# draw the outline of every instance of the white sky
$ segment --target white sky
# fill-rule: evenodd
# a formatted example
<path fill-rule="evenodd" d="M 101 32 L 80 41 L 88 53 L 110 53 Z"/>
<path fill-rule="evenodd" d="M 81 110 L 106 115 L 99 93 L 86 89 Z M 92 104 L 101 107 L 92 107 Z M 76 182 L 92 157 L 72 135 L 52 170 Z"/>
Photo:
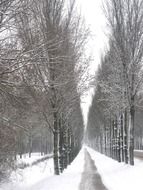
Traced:
<path fill-rule="evenodd" d="M 92 73 L 96 70 L 98 65 L 100 62 L 101 54 L 104 54 L 104 50 L 106 47 L 108 42 L 107 37 L 107 26 L 105 17 L 103 12 L 102 5 L 102 0 L 77 0 L 78 3 L 81 10 L 81 14 L 84 16 L 85 20 L 87 26 L 89 26 L 91 33 L 92 36 L 90 41 L 88 45 L 88 50 L 93 56 L 93 60 L 91 64 L 91 73 Z M 84 115 L 85 123 L 87 122 L 87 116 L 88 110 L 91 100 L 91 93 L 89 90 L 89 92 L 83 101 L 86 103 L 82 103 L 82 106 Z"/>
<path fill-rule="evenodd" d="M 102 52 L 103 54 L 103 50 L 105 46 L 105 45 L 107 42 L 107 38 L 105 34 L 106 33 L 107 33 L 106 21 L 103 10 L 102 9 L 102 0 L 77 0 L 81 8 L 81 12 L 82 14 L 85 18 L 86 23 L 89 27 L 91 31 L 92 37 L 89 48 L 90 48 L 95 58 L 96 56 L 97 60 L 95 60 L 94 65 L 96 65 L 95 67 L 96 69 L 99 62 L 101 53 Z"/>

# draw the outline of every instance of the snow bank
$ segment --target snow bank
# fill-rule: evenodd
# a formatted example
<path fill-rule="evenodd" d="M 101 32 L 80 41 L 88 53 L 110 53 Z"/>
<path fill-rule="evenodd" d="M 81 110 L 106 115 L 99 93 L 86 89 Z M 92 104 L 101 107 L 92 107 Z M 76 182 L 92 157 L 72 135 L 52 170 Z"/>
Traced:
<path fill-rule="evenodd" d="M 81 176 L 84 169 L 84 149 L 82 149 L 76 158 L 72 163 L 64 172 L 64 173 L 59 176 L 53 176 L 46 178 L 33 186 L 26 190 L 46 190 L 44 189 L 53 190 L 77 190 L 79 189 L 79 185 L 81 180 Z"/>
<path fill-rule="evenodd" d="M 11 176 L 11 181 L 13 182 L 6 183 L 0 186 L 0 190 L 51 190 L 78 190 L 79 185 L 81 180 L 81 176 L 84 168 L 84 150 L 82 149 L 76 158 L 72 163 L 64 172 L 64 173 L 59 176 L 55 176 L 54 174 L 53 165 L 53 159 L 50 159 L 33 166 L 26 168 L 22 170 L 20 169 L 15 172 L 13 172 Z M 26 159 L 25 157 L 27 163 L 30 163 L 28 158 Z M 32 158 L 31 163 L 36 159 Z"/>
<path fill-rule="evenodd" d="M 31 157 L 29 157 L 29 154 L 23 154 L 21 159 L 19 155 L 17 157 L 17 162 L 19 163 L 23 163 L 30 164 L 38 159 L 44 157 L 40 154 L 42 153 L 31 153 Z"/>
<path fill-rule="evenodd" d="M 19 155 L 17 157 L 17 164 L 18 166 L 25 165 L 29 165 L 27 166 L 31 165 L 37 161 L 48 157 L 52 157 L 52 154 L 42 155 L 40 154 L 42 153 L 31 153 L 31 157 L 29 157 L 29 154 L 24 154 L 21 159 Z"/>
<path fill-rule="evenodd" d="M 53 167 L 53 159 L 49 159 L 42 162 L 41 162 L 36 165 L 28 167 L 24 169 L 18 169 L 14 172 L 12 172 L 9 182 L 5 182 L 5 183 L 0 185 L 0 190 L 25 190 L 30 187 L 36 183 L 37 183 L 42 180 L 54 174 Z M 35 161 L 35 160 L 36 159 L 32 160 Z"/>

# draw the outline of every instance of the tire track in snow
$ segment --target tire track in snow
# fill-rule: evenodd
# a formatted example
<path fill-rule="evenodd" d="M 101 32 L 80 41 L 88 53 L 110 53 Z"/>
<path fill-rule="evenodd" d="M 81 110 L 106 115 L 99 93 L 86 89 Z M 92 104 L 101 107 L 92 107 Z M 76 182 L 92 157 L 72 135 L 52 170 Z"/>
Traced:
<path fill-rule="evenodd" d="M 92 160 L 90 155 L 86 149 L 85 150 L 85 160 L 84 171 L 82 175 L 81 184 L 80 182 L 79 190 L 107 190 L 107 188 L 105 187 L 99 174 L 93 160 Z"/>

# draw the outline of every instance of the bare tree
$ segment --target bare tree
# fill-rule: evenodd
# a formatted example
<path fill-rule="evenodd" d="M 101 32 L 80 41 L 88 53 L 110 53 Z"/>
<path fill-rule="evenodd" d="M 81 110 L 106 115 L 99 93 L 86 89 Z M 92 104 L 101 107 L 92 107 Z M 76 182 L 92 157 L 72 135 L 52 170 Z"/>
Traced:
<path fill-rule="evenodd" d="M 143 24 L 142 20 L 143 12 L 143 1 L 136 0 L 128 1 L 129 0 L 124 1 L 120 0 L 116 1 L 112 0 L 107 3 L 107 8 L 106 10 L 108 11 L 107 16 L 112 35 L 117 52 L 116 52 L 118 56 L 120 59 L 120 64 L 122 65 L 123 77 L 125 85 L 125 91 L 124 93 L 128 102 L 129 103 L 125 106 L 129 112 L 130 117 L 129 124 L 129 133 L 130 137 L 129 142 L 129 150 L 130 164 L 134 166 L 134 152 L 133 154 L 134 146 L 134 124 L 135 110 L 136 100 L 137 94 L 141 88 L 142 84 L 142 79 L 143 81 L 141 66 L 142 68 L 141 62 L 142 64 L 143 50 L 142 52 L 143 46 L 142 30 Z"/>
<path fill-rule="evenodd" d="M 60 132 L 63 131 L 66 135 L 70 134 L 73 136 L 76 134 L 78 122 L 80 122 L 79 129 L 81 127 L 80 141 L 78 141 L 77 137 L 73 140 L 77 141 L 75 148 L 79 151 L 83 129 L 83 124 L 80 106 L 80 95 L 84 92 L 83 84 L 81 81 L 87 67 L 87 61 L 83 62 L 82 57 L 83 48 L 87 37 L 87 30 L 84 30 L 80 17 L 75 17 L 74 4 L 73 0 L 65 13 L 65 5 L 64 1 L 59 1 L 41 0 L 40 2 L 32 1 L 32 4 L 29 4 L 29 8 L 25 10 L 15 18 L 18 35 L 24 57 L 25 65 L 22 67 L 21 72 L 22 79 L 29 88 L 32 97 L 37 105 L 53 135 L 54 151 L 54 160 L 55 174 L 59 174 L 59 150 Z M 75 110 L 80 116 L 74 126 L 72 121 L 71 123 L 71 118 L 74 114 Z M 42 95 L 39 99 L 38 91 Z M 64 126 L 59 126 L 61 122 Z M 60 121 L 64 118 L 64 122 Z"/>

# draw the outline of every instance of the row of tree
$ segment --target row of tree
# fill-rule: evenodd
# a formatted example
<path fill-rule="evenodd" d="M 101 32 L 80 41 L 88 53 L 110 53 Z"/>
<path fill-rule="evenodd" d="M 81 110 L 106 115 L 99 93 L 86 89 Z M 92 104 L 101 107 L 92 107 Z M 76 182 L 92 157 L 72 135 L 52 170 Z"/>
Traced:
<path fill-rule="evenodd" d="M 95 134 L 94 144 L 103 151 L 120 162 L 121 160 L 134 166 L 134 140 L 135 138 L 136 146 L 141 147 L 142 139 L 142 127 L 141 123 L 142 103 L 143 71 L 142 69 L 143 53 L 143 0 L 109 0 L 104 7 L 108 23 L 109 39 L 109 47 L 105 54 L 101 60 L 101 64 L 99 67 L 96 80 L 97 80 L 92 105 L 89 112 L 88 128 L 87 133 L 88 138 L 93 138 L 93 134 Z M 140 133 L 140 141 L 137 134 Z"/>
<path fill-rule="evenodd" d="M 0 48 L 0 172 L 1 176 L 9 165 L 13 166 L 14 159 L 19 153 L 22 158 L 22 154 L 29 152 L 29 157 L 32 151 L 40 151 L 46 153 L 53 151 L 55 174 L 59 174 L 74 159 L 81 147 L 84 126 L 80 104 L 80 97 L 86 89 L 83 84 L 86 76 L 85 73 L 88 67 L 88 60 L 83 55 L 85 45 L 88 35 L 88 31 L 85 27 L 80 15 L 77 14 L 75 7 L 75 1 L 53 0 L 25 0 L 21 1 L 9 0 L 0 0 L 0 39 L 1 43 Z"/>

